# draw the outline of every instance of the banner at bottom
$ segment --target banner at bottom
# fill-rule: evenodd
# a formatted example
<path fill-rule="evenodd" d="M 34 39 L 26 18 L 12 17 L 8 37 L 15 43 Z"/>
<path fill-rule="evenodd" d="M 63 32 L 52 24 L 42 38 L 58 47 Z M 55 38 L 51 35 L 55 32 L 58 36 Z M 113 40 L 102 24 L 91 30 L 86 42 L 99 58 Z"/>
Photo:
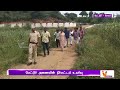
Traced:
<path fill-rule="evenodd" d="M 62 76 L 66 75 L 71 76 L 100 76 L 100 70 L 45 70 L 31 69 L 10 69 L 8 70 L 7 71 L 7 75 L 61 75 Z"/>

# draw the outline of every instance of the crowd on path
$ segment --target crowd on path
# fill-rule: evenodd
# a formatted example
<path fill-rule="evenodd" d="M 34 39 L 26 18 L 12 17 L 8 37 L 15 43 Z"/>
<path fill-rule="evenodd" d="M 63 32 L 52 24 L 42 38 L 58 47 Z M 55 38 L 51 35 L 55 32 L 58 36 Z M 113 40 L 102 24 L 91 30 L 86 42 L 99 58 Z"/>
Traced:
<path fill-rule="evenodd" d="M 28 61 L 27 65 L 31 65 L 32 63 L 34 64 L 38 63 L 36 62 L 37 56 L 37 49 L 40 45 L 41 44 L 43 48 L 44 57 L 46 57 L 46 49 L 47 51 L 47 55 L 51 54 L 50 53 L 49 48 L 51 35 L 49 31 L 48 32 L 47 28 L 44 28 L 44 31 L 41 33 L 40 33 L 36 30 L 33 28 L 31 33 L 29 35 L 29 50 Z M 82 25 L 80 28 L 77 28 L 77 27 L 73 29 L 71 29 L 65 28 L 64 30 L 59 28 L 57 29 L 56 30 L 54 34 L 55 42 L 56 42 L 56 46 L 57 48 L 61 48 L 61 51 L 64 51 L 64 48 L 68 47 L 70 41 L 70 45 L 72 46 L 74 44 L 80 44 L 82 41 L 85 33 L 83 27 L 82 29 Z"/>

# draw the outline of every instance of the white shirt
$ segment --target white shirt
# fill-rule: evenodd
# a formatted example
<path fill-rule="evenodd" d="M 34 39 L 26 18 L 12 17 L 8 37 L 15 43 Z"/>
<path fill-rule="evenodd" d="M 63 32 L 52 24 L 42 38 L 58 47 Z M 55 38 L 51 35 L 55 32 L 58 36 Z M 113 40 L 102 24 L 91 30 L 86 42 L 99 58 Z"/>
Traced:
<path fill-rule="evenodd" d="M 48 31 L 44 32 L 44 30 L 41 34 L 42 38 L 42 42 L 47 43 L 49 42 L 49 37 L 51 37 L 49 32 Z"/>
<path fill-rule="evenodd" d="M 54 38 L 59 39 L 60 39 L 60 34 L 59 36 L 60 32 L 57 33 L 56 31 L 54 34 L 56 37 Z"/>
<path fill-rule="evenodd" d="M 70 30 L 70 38 L 73 34 L 73 31 L 71 32 Z"/>

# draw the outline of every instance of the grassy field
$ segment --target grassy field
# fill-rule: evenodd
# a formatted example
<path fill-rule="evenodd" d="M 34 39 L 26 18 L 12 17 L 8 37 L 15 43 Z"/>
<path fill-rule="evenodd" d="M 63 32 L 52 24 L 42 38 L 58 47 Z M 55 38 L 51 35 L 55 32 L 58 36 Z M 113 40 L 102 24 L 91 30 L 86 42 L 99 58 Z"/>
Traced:
<path fill-rule="evenodd" d="M 28 40 L 29 34 L 31 31 L 30 27 L 26 27 L 20 28 L 16 27 L 14 28 L 10 28 L 9 26 L 5 26 L 7 27 L 0 28 L 0 73 L 1 75 L 2 71 L 6 70 L 12 66 L 19 64 L 25 63 L 24 64 L 27 62 L 28 52 Z M 50 32 L 52 36 L 50 45 L 51 47 L 55 47 L 55 46 L 54 42 L 55 43 L 53 35 L 53 32 L 56 30 L 54 29 L 48 29 Z M 38 52 L 39 54 L 42 50 L 42 47 L 38 48 Z M 40 33 L 42 30 L 38 28 L 39 29 L 37 29 Z M 20 48 L 19 45 L 23 47 L 24 48 Z"/>
<path fill-rule="evenodd" d="M 84 69 L 91 70 L 99 70 L 104 69 L 102 70 L 109 69 L 107 70 L 111 69 L 115 70 L 115 77 L 116 79 L 120 79 L 120 23 L 107 23 L 107 24 L 96 26 L 90 29 L 86 30 L 86 34 L 83 41 L 81 45 L 76 47 L 76 51 L 78 54 L 78 58 L 73 68 L 75 70 L 80 70 Z M 11 27 L 7 26 L 3 28 L 0 28 L 0 68 L 0 73 L 1 75 L 2 71 L 6 70 L 12 66 L 19 64 L 25 63 L 27 62 L 28 52 L 28 48 L 20 48 L 18 44 L 24 44 L 21 46 L 26 47 L 28 47 L 28 37 L 31 30 L 29 27 L 17 28 L 19 27 L 13 28 L 9 28 Z M 49 31 L 50 32 L 52 36 L 50 46 L 52 47 L 50 48 L 55 47 L 55 43 L 53 35 L 53 32 L 56 30 L 51 28 Z M 69 79 L 99 79 L 99 77 L 69 77 Z M 42 50 L 41 46 L 38 50 L 38 52 L 39 54 Z M 40 32 L 43 30 L 38 28 L 37 30 Z"/>
<path fill-rule="evenodd" d="M 109 23 L 105 24 L 93 27 L 93 28 L 86 30 L 86 34 L 84 38 L 83 43 L 79 46 L 76 47 L 76 52 L 78 53 L 79 57 L 76 62 L 73 68 L 75 71 L 75 69 L 78 70 L 86 69 L 89 70 L 115 70 L 115 79 L 120 79 L 120 23 Z M 100 79 L 100 77 L 69 77 L 69 79 Z"/>

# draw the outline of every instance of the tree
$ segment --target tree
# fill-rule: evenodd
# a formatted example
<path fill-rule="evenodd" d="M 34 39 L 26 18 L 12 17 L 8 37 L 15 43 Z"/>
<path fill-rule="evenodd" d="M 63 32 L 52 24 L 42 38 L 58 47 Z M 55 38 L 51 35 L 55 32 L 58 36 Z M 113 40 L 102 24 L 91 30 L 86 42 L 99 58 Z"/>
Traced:
<path fill-rule="evenodd" d="M 62 19 L 62 21 L 65 17 L 58 11 L 52 11 L 48 14 L 50 14 L 50 18 L 51 17 L 59 19 Z"/>
<path fill-rule="evenodd" d="M 64 14 L 66 18 L 72 21 L 73 21 L 77 18 L 77 14 L 73 13 L 66 13 Z"/>
<path fill-rule="evenodd" d="M 31 17 L 34 19 L 40 19 L 45 17 L 47 15 L 44 14 L 40 11 L 34 11 L 31 13 Z"/>
<path fill-rule="evenodd" d="M 89 17 L 92 18 L 93 12 L 91 10 L 89 13 Z"/>
<path fill-rule="evenodd" d="M 90 19 L 89 21 L 89 18 L 83 17 L 79 17 L 77 20 L 78 23 L 89 23 Z"/>
<path fill-rule="evenodd" d="M 65 17 L 69 18 L 69 13 L 65 13 L 65 15 L 64 13 Z"/>
<path fill-rule="evenodd" d="M 58 11 L 0 11 L 0 22 L 7 21 L 5 22 L 12 21 L 26 20 L 39 19 L 43 19 L 41 20 L 46 19 L 47 19 L 51 17 L 56 19 L 65 20 L 65 17 Z"/>
<path fill-rule="evenodd" d="M 70 19 L 74 21 L 77 17 L 77 14 L 73 13 L 70 13 Z"/>
<path fill-rule="evenodd" d="M 82 11 L 79 15 L 83 16 L 81 17 L 86 16 L 87 18 L 88 15 L 86 11 Z"/>

